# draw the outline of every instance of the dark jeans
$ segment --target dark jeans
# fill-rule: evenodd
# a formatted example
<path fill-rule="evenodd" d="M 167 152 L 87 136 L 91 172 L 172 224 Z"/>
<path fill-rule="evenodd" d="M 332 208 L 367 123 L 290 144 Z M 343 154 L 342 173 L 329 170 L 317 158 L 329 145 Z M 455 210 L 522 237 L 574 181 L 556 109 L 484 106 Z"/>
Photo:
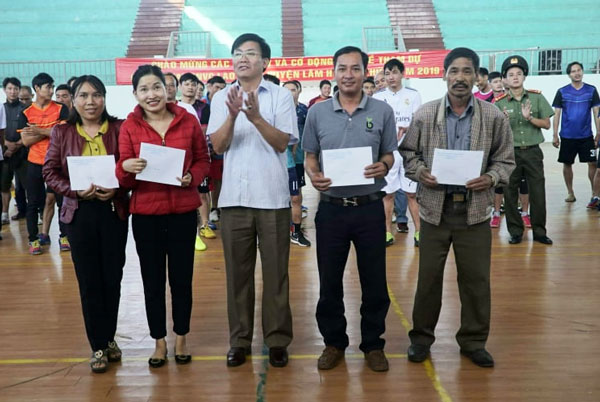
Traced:
<path fill-rule="evenodd" d="M 24 185 L 26 181 L 26 168 L 24 177 L 23 175 L 23 180 L 19 178 L 19 176 L 15 174 L 15 199 L 17 207 L 18 214 L 26 216 L 27 210 L 26 191 Z"/>
<path fill-rule="evenodd" d="M 343 275 L 351 244 L 353 243 L 356 251 L 358 270 L 362 290 L 361 321 L 362 341 L 359 348 L 364 352 L 384 348 L 385 342 L 381 337 L 385 330 L 385 319 L 390 304 L 386 281 L 385 216 L 383 202 L 380 200 L 363 206 L 351 207 L 339 206 L 320 201 L 315 219 L 316 227 L 317 257 L 320 281 L 320 296 L 317 307 L 316 316 L 319 329 L 326 345 L 344 349 L 348 346 L 349 340 L 346 331 L 347 323 L 344 314 L 345 310 L 343 300 Z"/>
<path fill-rule="evenodd" d="M 421 220 L 418 281 L 413 310 L 413 329 L 408 333 L 412 344 L 431 345 L 435 341 L 434 331 L 437 324 L 441 308 L 444 270 L 450 246 L 453 247 L 456 262 L 458 283 L 461 306 L 461 326 L 455 337 L 462 350 L 469 351 L 485 347 L 489 332 L 491 304 L 490 281 L 491 231 L 488 220 L 474 225 L 467 225 L 466 203 L 456 203 L 449 197 L 445 200 L 441 223 L 437 226 Z"/>
<path fill-rule="evenodd" d="M 194 257 L 194 247 L 197 225 L 197 212 L 195 210 L 182 214 L 154 215 L 144 215 L 134 214 L 132 218 L 132 226 L 137 252 L 139 257 L 145 297 L 146 312 L 151 338 L 158 339 L 167 336 L 166 325 L 166 304 L 165 300 L 167 265 L 172 304 L 172 316 L 174 324 L 174 332 L 178 335 L 184 335 L 189 332 L 192 303 L 192 284 Z"/>
<path fill-rule="evenodd" d="M 34 163 L 28 162 L 26 190 L 27 198 L 28 202 L 27 207 L 27 214 L 26 218 L 29 242 L 37 240 L 39 231 L 38 226 L 39 211 L 43 211 L 45 204 L 46 191 L 44 181 L 42 174 L 42 166 Z"/>
<path fill-rule="evenodd" d="M 396 223 L 408 223 L 408 218 L 406 214 L 408 205 L 408 201 L 405 192 L 401 189 L 396 191 L 394 199 L 394 211 L 396 215 Z"/>
<path fill-rule="evenodd" d="M 92 350 L 106 349 L 110 341 L 114 340 L 117 323 L 120 298 L 121 282 L 125 260 L 125 250 L 128 228 L 128 221 L 123 221 L 119 219 L 110 202 L 96 201 L 81 201 L 70 224 L 65 225 L 69 242 L 71 246 L 71 253 L 78 281 L 86 332 Z"/>

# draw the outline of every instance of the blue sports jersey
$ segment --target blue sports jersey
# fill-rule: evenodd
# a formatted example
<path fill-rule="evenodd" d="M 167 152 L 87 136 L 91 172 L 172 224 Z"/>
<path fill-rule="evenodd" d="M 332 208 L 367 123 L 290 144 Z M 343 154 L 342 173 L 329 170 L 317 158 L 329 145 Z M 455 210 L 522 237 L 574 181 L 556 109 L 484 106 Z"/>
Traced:
<path fill-rule="evenodd" d="M 560 88 L 557 92 L 552 105 L 553 107 L 562 109 L 560 137 L 570 139 L 578 139 L 587 138 L 593 135 L 591 124 L 591 108 L 600 106 L 600 98 L 595 86 L 584 83 L 582 87 L 577 90 L 570 84 Z"/>

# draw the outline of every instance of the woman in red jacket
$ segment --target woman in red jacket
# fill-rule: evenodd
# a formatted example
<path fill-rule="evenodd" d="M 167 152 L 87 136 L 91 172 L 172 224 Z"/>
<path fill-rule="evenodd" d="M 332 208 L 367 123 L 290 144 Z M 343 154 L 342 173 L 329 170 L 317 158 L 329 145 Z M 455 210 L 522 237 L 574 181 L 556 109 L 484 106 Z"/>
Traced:
<path fill-rule="evenodd" d="M 119 140 L 120 159 L 117 164 L 116 172 L 121 186 L 132 190 L 130 208 L 132 215 L 132 227 L 140 263 L 145 295 L 146 313 L 151 335 L 156 341 L 155 351 L 149 360 L 150 367 L 159 367 L 165 364 L 167 354 L 166 335 L 166 314 L 165 291 L 167 267 L 172 298 L 172 314 L 176 336 L 175 359 L 177 363 L 184 364 L 192 360 L 187 350 L 185 336 L 189 331 L 192 303 L 192 280 L 197 219 L 196 210 L 201 203 L 197 187 L 209 173 L 209 156 L 205 139 L 197 120 L 184 109 L 166 101 L 165 78 L 159 67 L 147 65 L 138 67 L 132 78 L 134 93 L 138 104 L 122 125 Z M 136 174 L 143 172 L 147 162 L 139 157 L 141 142 L 186 150 L 180 186 L 136 180 Z"/>
<path fill-rule="evenodd" d="M 50 142 L 42 172 L 46 183 L 59 194 L 64 196 L 63 205 L 60 211 L 60 220 L 66 224 L 66 231 L 71 247 L 71 254 L 78 282 L 87 336 L 93 351 L 90 365 L 93 372 L 105 372 L 109 361 L 121 360 L 121 351 L 114 340 L 116 330 L 128 227 L 128 200 L 126 191 L 106 188 L 92 184 L 86 191 L 71 191 L 67 160 L 68 156 L 114 155 L 118 160 L 118 137 L 121 121 L 107 114 L 105 106 L 106 88 L 96 76 L 87 75 L 77 78 L 72 87 L 74 99 L 74 109 L 67 124 L 55 126 L 52 131 Z"/>

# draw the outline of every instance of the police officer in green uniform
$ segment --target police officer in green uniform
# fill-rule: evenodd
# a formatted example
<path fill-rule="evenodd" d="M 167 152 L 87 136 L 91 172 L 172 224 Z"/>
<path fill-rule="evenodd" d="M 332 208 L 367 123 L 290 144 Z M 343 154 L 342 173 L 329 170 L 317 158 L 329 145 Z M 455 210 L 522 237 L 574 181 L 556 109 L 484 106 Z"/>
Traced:
<path fill-rule="evenodd" d="M 509 244 L 517 244 L 522 241 L 524 226 L 518 208 L 518 190 L 522 177 L 525 177 L 529 186 L 530 198 L 530 214 L 534 240 L 544 244 L 552 244 L 552 240 L 546 235 L 546 216 L 545 183 L 543 161 L 543 153 L 539 146 L 544 140 L 541 129 L 550 129 L 550 117 L 554 115 L 553 109 L 539 90 L 524 89 L 523 84 L 528 73 L 528 64 L 523 57 L 516 55 L 507 58 L 502 65 L 502 75 L 506 80 L 508 91 L 503 95 L 495 99 L 495 103 L 505 114 L 509 118 L 514 141 L 516 167 L 510 177 L 509 184 L 504 191 L 505 206 L 508 229 L 510 236 Z"/>

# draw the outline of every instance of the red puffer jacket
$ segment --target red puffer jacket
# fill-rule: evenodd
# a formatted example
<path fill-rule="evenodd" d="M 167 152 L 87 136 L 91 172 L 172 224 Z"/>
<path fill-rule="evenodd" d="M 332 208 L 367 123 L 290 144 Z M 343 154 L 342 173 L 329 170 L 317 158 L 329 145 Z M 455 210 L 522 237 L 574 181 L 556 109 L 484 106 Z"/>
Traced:
<path fill-rule="evenodd" d="M 209 173 L 210 161 L 206 141 L 197 120 L 184 109 L 168 102 L 167 107 L 174 117 L 163 139 L 143 118 L 143 109 L 138 105 L 121 126 L 119 138 L 119 146 L 120 158 L 116 167 L 116 175 L 122 187 L 133 189 L 130 204 L 130 210 L 132 214 L 151 215 L 177 214 L 192 211 L 201 205 L 200 196 L 197 188 Z M 183 176 L 188 172 L 192 175 L 192 181 L 189 187 L 183 187 L 136 180 L 135 174 L 123 171 L 123 162 L 128 159 L 139 157 L 140 147 L 142 142 L 185 150 Z"/>
<path fill-rule="evenodd" d="M 81 156 L 85 141 L 78 133 L 75 125 L 68 124 L 56 125 L 52 130 L 49 147 L 45 159 L 42 172 L 46 182 L 54 191 L 64 196 L 62 208 L 60 210 L 60 220 L 67 224 L 71 223 L 75 212 L 79 205 L 76 192 L 71 190 L 67 160 L 67 156 Z M 119 128 L 123 120 L 109 122 L 108 131 L 101 137 L 108 155 L 114 155 L 116 160 L 119 156 L 118 147 Z M 128 190 L 118 189 L 112 201 L 119 218 L 125 221 L 128 217 Z"/>

